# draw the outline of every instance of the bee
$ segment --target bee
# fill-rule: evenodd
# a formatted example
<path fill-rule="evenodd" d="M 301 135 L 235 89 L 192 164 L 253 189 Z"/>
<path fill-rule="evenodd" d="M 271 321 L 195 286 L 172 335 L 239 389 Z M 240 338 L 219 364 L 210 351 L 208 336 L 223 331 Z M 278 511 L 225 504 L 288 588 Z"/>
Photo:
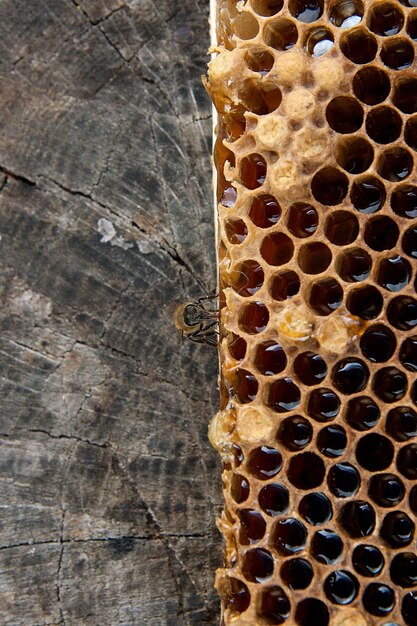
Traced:
<path fill-rule="evenodd" d="M 205 344 L 217 347 L 219 334 L 218 328 L 219 316 L 219 311 L 217 305 L 217 295 L 202 297 L 195 301 L 189 301 L 177 307 L 175 314 L 175 324 L 178 330 L 180 330 L 183 336 L 193 342 Z"/>

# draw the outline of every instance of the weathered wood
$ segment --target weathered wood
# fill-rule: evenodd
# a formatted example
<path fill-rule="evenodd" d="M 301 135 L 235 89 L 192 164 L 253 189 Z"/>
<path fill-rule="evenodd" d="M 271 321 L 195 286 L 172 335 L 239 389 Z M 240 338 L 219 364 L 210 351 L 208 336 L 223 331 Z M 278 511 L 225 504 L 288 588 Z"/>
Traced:
<path fill-rule="evenodd" d="M 214 524 L 220 506 L 219 467 L 207 440 L 207 423 L 217 406 L 217 359 L 213 349 L 182 343 L 171 321 L 177 303 L 214 288 L 215 267 L 210 180 L 210 106 L 200 82 L 208 48 L 207 1 L 199 0 L 168 1 L 134 0 L 0 0 L 1 53 L 0 58 L 0 253 L 2 271 L 0 327 L 1 408 L 0 429 L 0 622 L 5 625 L 193 625 L 218 623 L 218 605 L 213 586 L 214 569 L 221 563 L 221 541 Z"/>

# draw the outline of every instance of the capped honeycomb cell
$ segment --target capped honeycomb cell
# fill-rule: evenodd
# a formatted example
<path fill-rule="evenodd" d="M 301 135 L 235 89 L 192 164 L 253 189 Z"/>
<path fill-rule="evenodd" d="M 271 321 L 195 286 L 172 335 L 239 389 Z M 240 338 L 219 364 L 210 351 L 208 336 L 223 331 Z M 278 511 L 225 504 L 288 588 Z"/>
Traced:
<path fill-rule="evenodd" d="M 220 348 L 222 410 L 216 418 L 216 445 L 222 454 L 225 509 L 218 523 L 225 537 L 225 561 L 216 578 L 222 606 L 221 626 L 417 626 L 417 176 L 417 0 L 215 0 L 217 35 L 206 83 L 217 112 L 214 158 L 217 173 Z"/>

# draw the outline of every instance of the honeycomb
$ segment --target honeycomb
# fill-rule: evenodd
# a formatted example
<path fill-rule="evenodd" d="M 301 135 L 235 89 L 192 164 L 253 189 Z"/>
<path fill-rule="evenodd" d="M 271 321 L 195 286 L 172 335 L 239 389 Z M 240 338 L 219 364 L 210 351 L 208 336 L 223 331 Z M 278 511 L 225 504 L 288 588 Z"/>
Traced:
<path fill-rule="evenodd" d="M 225 506 L 218 524 L 225 538 L 225 562 L 215 581 L 222 600 L 222 625 L 258 626 L 285 624 L 301 626 L 417 626 L 417 547 L 415 527 L 417 512 L 417 176 L 415 167 L 417 146 L 417 0 L 216 0 L 217 39 L 205 82 L 218 113 L 214 156 L 217 174 L 220 302 L 221 410 L 210 424 L 210 440 L 222 456 Z"/>

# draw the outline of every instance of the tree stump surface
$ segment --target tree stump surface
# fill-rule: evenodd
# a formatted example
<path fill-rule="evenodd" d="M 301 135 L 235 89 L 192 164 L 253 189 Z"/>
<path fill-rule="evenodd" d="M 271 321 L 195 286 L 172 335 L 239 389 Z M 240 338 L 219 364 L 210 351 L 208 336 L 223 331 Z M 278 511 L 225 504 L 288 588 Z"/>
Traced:
<path fill-rule="evenodd" d="M 215 568 L 221 564 L 221 539 L 214 522 L 221 504 L 219 463 L 207 440 L 207 426 L 218 405 L 216 352 L 212 348 L 184 343 L 172 323 L 176 305 L 215 288 L 215 260 L 210 171 L 211 130 L 210 105 L 200 81 L 208 57 L 208 4 L 207 0 L 0 0 L 0 230 L 1 280 L 0 563 L 0 621 L 2 626 L 85 625 L 194 626 L 219 623 L 218 601 L 213 586 Z"/>

